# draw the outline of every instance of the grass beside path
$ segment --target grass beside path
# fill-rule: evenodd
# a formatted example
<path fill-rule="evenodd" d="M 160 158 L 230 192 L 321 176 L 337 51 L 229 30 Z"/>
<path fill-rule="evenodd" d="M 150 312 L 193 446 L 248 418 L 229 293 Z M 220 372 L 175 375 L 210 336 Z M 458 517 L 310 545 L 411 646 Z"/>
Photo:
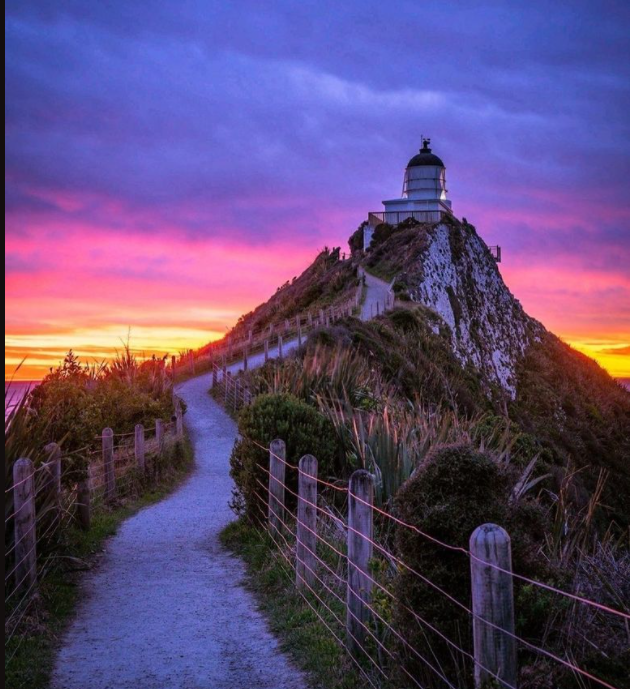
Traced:
<path fill-rule="evenodd" d="M 271 631 L 279 638 L 282 650 L 288 653 L 297 665 L 308 673 L 312 679 L 313 686 L 329 689 L 357 689 L 363 686 L 361 678 L 346 653 L 296 590 L 293 581 L 293 573 L 275 552 L 272 541 L 266 533 L 255 528 L 245 519 L 241 518 L 229 524 L 221 533 L 221 542 L 228 549 L 243 559 L 246 564 L 248 576 L 248 586 L 256 596 L 262 611 L 268 619 Z"/>
<path fill-rule="evenodd" d="M 158 485 L 148 486 L 144 492 L 137 497 L 127 499 L 111 509 L 98 510 L 93 514 L 90 531 L 85 532 L 78 528 L 71 526 L 64 530 L 58 550 L 58 562 L 40 582 L 36 596 L 29 606 L 28 611 L 20 626 L 20 632 L 15 634 L 5 647 L 5 686 L 9 689 L 46 689 L 49 685 L 57 648 L 64 630 L 71 619 L 80 596 L 80 585 L 83 573 L 97 566 L 106 540 L 115 534 L 122 523 L 141 509 L 160 501 L 180 485 L 193 466 L 193 449 L 187 437 L 182 444 L 182 454 L 177 464 Z"/>

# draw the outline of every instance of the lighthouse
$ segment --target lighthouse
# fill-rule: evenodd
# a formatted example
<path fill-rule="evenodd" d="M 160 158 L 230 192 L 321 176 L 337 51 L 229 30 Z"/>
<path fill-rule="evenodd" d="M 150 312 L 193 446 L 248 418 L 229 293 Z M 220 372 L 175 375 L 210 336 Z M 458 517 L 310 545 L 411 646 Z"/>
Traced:
<path fill-rule="evenodd" d="M 422 148 L 409 161 L 405 169 L 401 197 L 383 201 L 384 211 L 368 213 L 368 223 L 364 231 L 364 249 L 368 249 L 375 227 L 384 223 L 395 225 L 410 219 L 420 222 L 439 222 L 447 215 L 452 215 L 452 206 L 447 197 L 446 178 L 446 171 L 444 163 L 430 148 L 430 139 L 422 139 Z"/>

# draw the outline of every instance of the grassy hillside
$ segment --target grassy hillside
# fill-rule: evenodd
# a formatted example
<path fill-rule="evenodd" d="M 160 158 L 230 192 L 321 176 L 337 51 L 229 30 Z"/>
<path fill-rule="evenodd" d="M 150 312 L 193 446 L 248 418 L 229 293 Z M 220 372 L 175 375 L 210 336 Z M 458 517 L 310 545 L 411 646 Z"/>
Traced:
<path fill-rule="evenodd" d="M 397 307 L 367 323 L 350 316 L 311 333 L 305 345 L 291 356 L 240 375 L 256 400 L 239 415 L 239 435 L 230 462 L 236 485 L 233 505 L 242 518 L 238 526 L 250 534 L 258 506 L 255 488 L 265 475 L 267 453 L 261 449 L 277 436 L 286 440 L 290 461 L 309 451 L 321 459 L 326 481 L 344 486 L 354 469 L 365 468 L 374 476 L 375 503 L 431 536 L 464 549 L 475 526 L 489 522 L 503 525 L 511 535 L 515 571 L 620 610 L 630 610 L 630 555 L 627 548 L 630 495 L 630 394 L 591 360 L 568 347 L 528 315 L 506 287 L 490 252 L 471 225 L 454 221 L 446 225 L 380 226 L 368 254 L 359 251 L 359 233 L 351 239 L 353 262 L 339 262 L 324 252 L 303 275 L 245 318 L 249 322 L 265 323 L 317 305 L 356 285 L 357 265 L 394 283 Z M 594 615 L 527 584 L 515 582 L 516 633 L 617 686 L 624 686 L 628 661 L 627 632 L 619 620 Z M 414 615 L 431 620 L 439 632 L 456 639 L 471 654 L 472 642 L 468 620 L 401 568 L 393 571 L 376 556 L 372 568 L 406 605 L 374 597 L 386 618 L 463 688 L 472 684 L 472 667 L 417 625 Z M 377 520 L 375 530 L 397 557 L 464 602 L 471 599 L 469 561 L 405 529 L 392 530 Z M 596 687 L 523 648 L 519 653 L 519 685 L 525 689 Z M 406 686 L 409 672 L 431 688 L 443 685 L 377 623 L 372 630 L 397 661 L 390 666 L 384 657 L 379 662 L 394 675 L 394 686 Z M 294 593 L 291 577 L 276 580 L 273 594 L 260 590 L 264 607 L 274 616 L 274 599 L 285 596 L 293 601 L 292 616 L 308 612 Z M 309 661 L 321 677 L 337 686 L 330 660 L 318 651 Z M 337 491 L 328 491 L 321 500 L 342 515 L 346 507 Z M 312 632 L 327 638 L 327 630 L 314 622 Z M 293 630 L 279 629 L 288 643 L 294 643 Z M 286 543 L 284 556 L 290 558 L 292 543 Z"/>
<path fill-rule="evenodd" d="M 311 265 L 300 275 L 282 285 L 270 299 L 259 306 L 251 312 L 243 315 L 231 331 L 230 335 L 237 339 L 247 336 L 249 330 L 259 332 L 273 324 L 283 324 L 285 320 L 310 311 L 316 313 L 318 309 L 341 303 L 352 297 L 353 291 L 358 284 L 357 267 L 350 260 L 342 261 L 339 248 L 331 250 L 326 248 L 319 254 Z M 201 348 L 200 354 L 204 353 L 205 348 Z"/>

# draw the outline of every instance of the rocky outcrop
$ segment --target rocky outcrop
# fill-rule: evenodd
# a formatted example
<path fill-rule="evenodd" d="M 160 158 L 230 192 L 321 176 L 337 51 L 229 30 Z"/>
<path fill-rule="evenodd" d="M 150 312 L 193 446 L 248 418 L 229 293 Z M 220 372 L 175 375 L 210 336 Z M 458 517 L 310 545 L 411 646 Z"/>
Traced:
<path fill-rule="evenodd" d="M 426 233 L 423 251 L 405 266 L 407 292 L 412 300 L 421 303 L 436 312 L 450 329 L 453 348 L 462 364 L 475 366 L 487 381 L 498 385 L 513 399 L 516 394 L 516 367 L 530 343 L 539 338 L 544 330 L 542 325 L 527 315 L 517 299 L 512 295 L 502 279 L 493 256 L 472 225 L 448 222 L 421 231 Z"/>

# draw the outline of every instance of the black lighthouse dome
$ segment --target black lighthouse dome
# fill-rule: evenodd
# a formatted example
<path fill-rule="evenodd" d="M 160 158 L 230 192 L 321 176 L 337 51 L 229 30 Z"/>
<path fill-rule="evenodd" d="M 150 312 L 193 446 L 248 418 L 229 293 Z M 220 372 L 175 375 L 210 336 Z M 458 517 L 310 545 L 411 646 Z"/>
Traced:
<path fill-rule="evenodd" d="M 441 167 L 445 167 L 443 162 L 439 157 L 432 153 L 430 146 L 429 148 L 430 139 L 423 139 L 423 145 L 418 154 L 415 155 L 408 163 L 407 167 L 436 166 Z"/>

